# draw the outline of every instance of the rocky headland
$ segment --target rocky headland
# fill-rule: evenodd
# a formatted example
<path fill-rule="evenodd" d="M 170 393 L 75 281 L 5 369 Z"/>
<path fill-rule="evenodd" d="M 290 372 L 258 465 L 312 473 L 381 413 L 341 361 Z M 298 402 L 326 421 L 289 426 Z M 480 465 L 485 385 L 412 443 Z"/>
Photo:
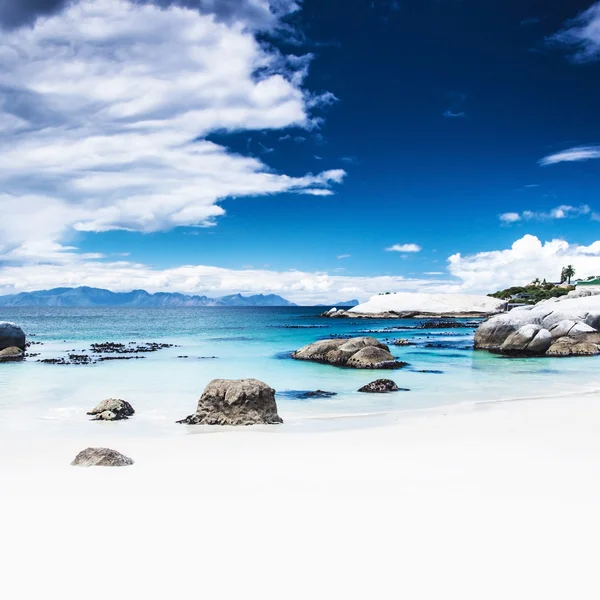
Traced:
<path fill-rule="evenodd" d="M 551 356 L 555 357 L 578 356 L 591 356 L 600 354 L 600 294 L 591 292 L 580 292 L 574 291 L 565 296 L 542 301 L 535 305 L 516 308 L 506 313 L 492 317 L 480 325 L 475 335 L 475 348 L 510 356 Z"/>
<path fill-rule="evenodd" d="M 322 316 L 332 318 L 378 319 L 435 318 L 482 318 L 505 311 L 506 301 L 481 295 L 447 294 L 410 293 L 397 293 L 381 294 L 371 297 L 369 301 L 358 305 L 347 310 L 333 308 L 322 314 Z"/>

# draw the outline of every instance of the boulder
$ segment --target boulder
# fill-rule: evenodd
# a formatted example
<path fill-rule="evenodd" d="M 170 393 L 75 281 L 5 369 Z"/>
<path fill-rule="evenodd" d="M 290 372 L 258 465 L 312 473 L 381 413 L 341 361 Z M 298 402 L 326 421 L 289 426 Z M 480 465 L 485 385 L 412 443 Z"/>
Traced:
<path fill-rule="evenodd" d="M 379 379 L 362 387 L 357 391 L 367 393 L 386 393 L 393 392 L 401 390 L 394 381 L 387 379 Z"/>
<path fill-rule="evenodd" d="M 130 458 L 114 450 L 106 448 L 87 448 L 78 454 L 70 465 L 83 467 L 98 466 L 111 466 L 116 467 L 133 465 L 134 461 Z"/>
<path fill-rule="evenodd" d="M 407 339 L 402 338 L 398 338 L 391 341 L 390 344 L 394 346 L 407 346 L 414 345 L 414 342 L 411 341 Z"/>
<path fill-rule="evenodd" d="M 540 329 L 532 340 L 527 347 L 527 352 L 533 354 L 539 355 L 545 353 L 550 347 L 553 341 L 551 333 L 546 329 Z"/>
<path fill-rule="evenodd" d="M 401 361 L 397 361 L 388 350 L 371 346 L 363 348 L 351 356 L 346 363 L 347 367 L 362 369 L 394 369 L 403 367 L 408 364 Z"/>
<path fill-rule="evenodd" d="M 7 322 L 0 322 L 0 350 L 3 350 L 7 348 L 16 347 L 22 350 L 25 350 L 26 340 L 26 336 L 22 329 L 13 323 Z"/>
<path fill-rule="evenodd" d="M 263 382 L 255 379 L 229 380 L 215 379 L 207 385 L 198 403 L 195 413 L 178 422 L 179 423 L 194 425 L 200 424 L 211 425 L 233 425 L 278 424 L 283 422 L 278 414 L 275 396 L 275 390 Z"/>
<path fill-rule="evenodd" d="M 13 346 L 0 350 L 0 363 L 5 362 L 14 362 L 23 360 L 24 356 L 24 352 L 18 347 Z"/>
<path fill-rule="evenodd" d="M 578 356 L 594 356 L 600 354 L 600 349 L 598 345 L 590 342 L 581 341 L 568 337 L 564 337 L 555 341 L 546 352 L 547 356 L 559 357 Z"/>
<path fill-rule="evenodd" d="M 93 409 L 86 414 L 91 415 L 96 415 L 96 418 L 91 420 L 107 420 L 109 421 L 126 419 L 134 414 L 135 412 L 131 404 L 124 400 L 111 398 L 102 401 Z"/>
<path fill-rule="evenodd" d="M 529 324 L 521 327 L 516 331 L 512 333 L 505 339 L 500 348 L 500 351 L 504 353 L 519 353 L 526 352 L 527 348 L 541 330 L 541 326 L 533 324 Z"/>
<path fill-rule="evenodd" d="M 549 329 L 553 339 L 557 339 L 561 337 L 569 335 L 570 332 L 576 324 L 575 321 L 568 319 L 564 319 L 555 324 Z"/>
<path fill-rule="evenodd" d="M 365 369 L 391 369 L 400 368 L 408 364 L 396 360 L 390 352 L 389 347 L 371 336 L 345 339 L 323 340 L 308 345 L 291 354 L 294 359 L 325 363 L 337 366 Z"/>

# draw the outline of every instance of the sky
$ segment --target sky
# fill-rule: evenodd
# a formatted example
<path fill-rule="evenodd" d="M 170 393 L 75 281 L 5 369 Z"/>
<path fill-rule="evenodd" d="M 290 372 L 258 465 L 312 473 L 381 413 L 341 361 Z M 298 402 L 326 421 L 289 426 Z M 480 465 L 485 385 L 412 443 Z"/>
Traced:
<path fill-rule="evenodd" d="M 299 303 L 331 303 L 391 291 L 487 293 L 540 278 L 556 282 L 564 265 L 573 264 L 579 277 L 600 274 L 600 2 L 568 0 L 166 0 L 0 0 L 0 294 L 82 284 L 122 291 L 140 288 L 217 296 L 233 293 L 276 293 Z"/>

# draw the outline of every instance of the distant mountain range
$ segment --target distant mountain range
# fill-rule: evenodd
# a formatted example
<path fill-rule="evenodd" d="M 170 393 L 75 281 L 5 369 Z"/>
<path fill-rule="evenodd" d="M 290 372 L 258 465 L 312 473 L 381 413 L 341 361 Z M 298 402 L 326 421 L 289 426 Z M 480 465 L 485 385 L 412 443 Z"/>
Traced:
<path fill-rule="evenodd" d="M 333 306 L 338 307 L 352 307 L 357 306 L 361 303 L 356 299 L 352 299 L 352 300 L 338 302 L 338 303 L 333 305 Z"/>
<path fill-rule="evenodd" d="M 295 304 L 275 294 L 244 296 L 238 294 L 226 296 L 217 299 L 204 296 L 192 296 L 176 293 L 157 293 L 151 294 L 144 290 L 136 290 L 125 293 L 112 292 L 108 290 L 88 287 L 78 287 L 76 288 L 56 288 L 49 290 L 26 292 L 12 295 L 0 296 L 0 306 L 53 306 L 76 307 L 186 307 L 207 306 L 227 306 L 232 307 L 255 306 L 296 306 Z"/>

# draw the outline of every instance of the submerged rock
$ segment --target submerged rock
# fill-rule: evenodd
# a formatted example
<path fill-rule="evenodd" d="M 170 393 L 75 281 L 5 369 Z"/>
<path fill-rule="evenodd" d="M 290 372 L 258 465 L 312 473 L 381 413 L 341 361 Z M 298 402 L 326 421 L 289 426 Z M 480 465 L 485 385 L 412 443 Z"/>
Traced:
<path fill-rule="evenodd" d="M 263 382 L 255 379 L 229 380 L 215 379 L 207 385 L 200 399 L 195 413 L 178 422 L 179 423 L 194 425 L 200 424 L 211 425 L 243 425 L 266 424 L 278 424 L 283 422 L 277 412 L 277 407 L 275 397 L 275 390 Z"/>
<path fill-rule="evenodd" d="M 0 321 L 0 351 L 9 348 L 16 347 L 24 351 L 26 344 L 26 336 L 22 329 L 13 323 L 9 322 Z"/>
<path fill-rule="evenodd" d="M 332 397 L 337 395 L 337 392 L 332 392 L 321 390 L 314 391 L 310 391 L 298 392 L 295 396 L 300 399 L 319 398 L 327 398 Z"/>
<path fill-rule="evenodd" d="M 87 448 L 79 453 L 72 462 L 71 465 L 84 467 L 99 466 L 112 466 L 116 467 L 133 465 L 134 461 L 130 458 L 114 450 L 106 448 Z"/>
<path fill-rule="evenodd" d="M 394 346 L 407 346 L 414 345 L 414 342 L 404 338 L 399 338 L 391 341 L 390 344 Z"/>
<path fill-rule="evenodd" d="M 294 359 L 325 363 L 337 366 L 365 369 L 395 369 L 403 367 L 408 363 L 396 360 L 390 352 L 388 346 L 371 337 L 359 337 L 355 338 L 349 338 L 322 340 L 308 345 L 291 354 Z"/>
<path fill-rule="evenodd" d="M 24 356 L 24 352 L 20 348 L 13 346 L 0 350 L 0 363 L 5 362 L 15 362 L 23 360 Z"/>
<path fill-rule="evenodd" d="M 379 379 L 362 387 L 357 391 L 367 393 L 387 393 L 391 392 L 400 391 L 400 389 L 394 381 L 387 379 Z M 408 391 L 407 389 L 402 391 Z"/>
<path fill-rule="evenodd" d="M 131 404 L 126 401 L 119 399 L 107 399 L 102 401 L 93 409 L 86 414 L 91 415 L 96 415 L 95 419 L 91 420 L 104 420 L 109 421 L 126 419 L 134 414 L 135 412 Z"/>

